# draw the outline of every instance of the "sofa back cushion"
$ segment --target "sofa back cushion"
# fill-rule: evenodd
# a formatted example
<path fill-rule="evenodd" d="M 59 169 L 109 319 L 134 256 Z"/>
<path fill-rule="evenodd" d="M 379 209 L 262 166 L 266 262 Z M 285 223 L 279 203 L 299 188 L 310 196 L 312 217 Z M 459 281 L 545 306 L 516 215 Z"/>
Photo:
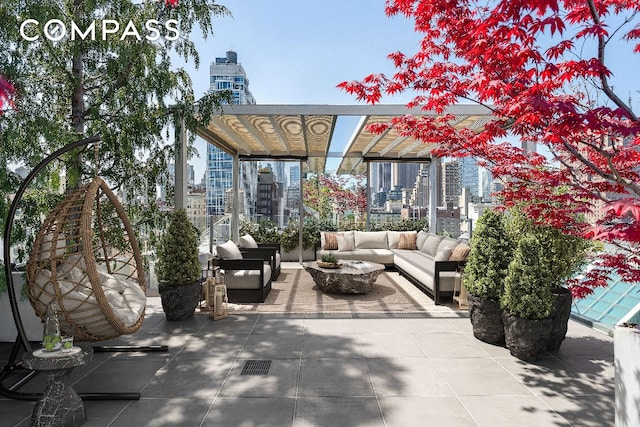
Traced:
<path fill-rule="evenodd" d="M 423 246 L 425 241 L 429 235 L 430 234 L 425 231 L 421 230 L 421 231 L 417 233 L 416 241 L 416 245 L 418 249 L 421 249 Z"/>
<path fill-rule="evenodd" d="M 355 245 L 356 249 L 389 249 L 388 243 L 387 236 L 387 231 L 369 232 L 354 231 L 355 239 Z"/>
<path fill-rule="evenodd" d="M 444 237 L 438 246 L 436 253 L 434 257 L 436 261 L 445 261 L 449 260 L 454 248 L 458 246 L 459 242 L 458 240 L 452 238 Z"/>
<path fill-rule="evenodd" d="M 434 234 L 429 234 L 425 240 L 420 250 L 425 253 L 433 257 L 436 255 L 439 245 L 444 238 L 443 236 Z"/>
<path fill-rule="evenodd" d="M 238 259 L 244 259 L 239 249 L 236 244 L 232 241 L 228 241 L 223 244 L 217 245 L 216 248 L 216 253 L 220 258 L 229 260 Z"/>
<path fill-rule="evenodd" d="M 354 239 L 353 232 L 347 232 L 341 236 L 337 236 L 338 246 L 338 251 L 342 252 L 347 251 L 351 251 L 355 250 L 355 244 Z"/>

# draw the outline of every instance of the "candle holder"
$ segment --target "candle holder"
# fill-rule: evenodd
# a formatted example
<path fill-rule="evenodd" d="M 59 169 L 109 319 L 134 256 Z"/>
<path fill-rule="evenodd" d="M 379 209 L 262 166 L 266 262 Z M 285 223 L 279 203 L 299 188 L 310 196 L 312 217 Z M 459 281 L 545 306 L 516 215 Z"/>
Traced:
<path fill-rule="evenodd" d="M 224 283 L 224 273 L 218 266 L 214 270 L 214 274 L 212 278 L 207 279 L 207 284 L 208 294 L 207 303 L 209 307 L 209 317 L 213 320 L 218 320 L 228 316 L 227 303 L 228 305 L 227 289 Z"/>

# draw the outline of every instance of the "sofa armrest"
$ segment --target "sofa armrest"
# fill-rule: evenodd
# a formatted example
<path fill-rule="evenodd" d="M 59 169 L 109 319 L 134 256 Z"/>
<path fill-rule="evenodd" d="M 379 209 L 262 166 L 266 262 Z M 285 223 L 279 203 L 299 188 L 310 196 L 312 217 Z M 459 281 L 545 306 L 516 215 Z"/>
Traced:
<path fill-rule="evenodd" d="M 465 261 L 435 261 L 434 274 L 434 302 L 436 305 L 439 304 L 440 296 L 440 272 L 455 272 L 462 271 L 466 263 Z"/>

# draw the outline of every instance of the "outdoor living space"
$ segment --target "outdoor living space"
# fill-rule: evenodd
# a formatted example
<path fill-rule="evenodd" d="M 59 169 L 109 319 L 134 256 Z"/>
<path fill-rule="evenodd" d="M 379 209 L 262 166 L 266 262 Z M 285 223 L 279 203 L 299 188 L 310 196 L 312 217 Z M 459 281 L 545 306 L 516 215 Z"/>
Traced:
<path fill-rule="evenodd" d="M 486 344 L 473 337 L 467 310 L 449 302 L 439 305 L 394 271 L 381 272 L 372 291 L 365 295 L 322 294 L 299 263 L 285 263 L 266 302 L 261 304 L 229 304 L 229 317 L 214 321 L 203 310 L 187 321 L 167 322 L 158 297 L 149 297 L 145 320 L 138 331 L 98 345 L 168 345 L 167 352 L 95 352 L 92 362 L 71 371 L 72 384 L 77 393 L 140 393 L 140 400 L 84 400 L 89 426 L 413 426 L 606 426 L 614 423 L 614 388 L 613 339 L 572 319 L 566 339 L 558 352 L 545 354 L 537 363 L 525 363 L 511 356 L 506 348 Z M 28 426 L 35 402 L 0 399 L 3 426 Z M 45 380 L 39 376 L 25 385 L 21 391 L 41 391 Z M 2 344 L 2 359 L 6 360 L 12 345 Z"/>

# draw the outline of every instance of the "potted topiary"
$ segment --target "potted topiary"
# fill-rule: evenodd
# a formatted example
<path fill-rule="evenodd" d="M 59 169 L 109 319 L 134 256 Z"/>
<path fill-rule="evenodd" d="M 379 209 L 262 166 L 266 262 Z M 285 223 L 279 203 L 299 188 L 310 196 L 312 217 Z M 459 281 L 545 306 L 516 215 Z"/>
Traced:
<path fill-rule="evenodd" d="M 198 258 L 199 252 L 198 236 L 195 229 L 189 221 L 185 209 L 175 209 L 171 216 L 170 224 L 160 242 L 156 270 L 159 282 L 159 291 L 164 312 L 167 320 L 185 320 L 193 317 L 197 306 L 200 301 L 201 291 L 200 285 L 201 279 L 201 265 Z"/>
<path fill-rule="evenodd" d="M 482 341 L 493 344 L 504 344 L 504 332 L 500 302 L 504 287 L 504 278 L 513 254 L 513 244 L 507 233 L 503 223 L 502 214 L 492 210 L 486 210 L 478 221 L 470 243 L 471 249 L 465 266 L 463 280 L 468 293 L 469 310 L 474 336 Z"/>
<path fill-rule="evenodd" d="M 505 286 L 501 301 L 506 345 L 512 355 L 522 360 L 530 362 L 537 360 L 540 354 L 545 351 L 550 338 L 550 333 L 552 326 L 551 314 L 554 302 L 554 296 L 551 290 L 551 283 L 550 272 L 546 265 L 543 249 L 538 239 L 532 235 L 528 235 L 520 239 L 513 258 L 509 265 L 505 281 Z"/>
<path fill-rule="evenodd" d="M 531 235 L 536 237 L 542 249 L 543 256 L 541 260 L 549 274 L 550 287 L 554 297 L 554 303 L 551 315 L 552 325 L 547 351 L 557 351 L 565 338 L 571 311 L 572 299 L 571 292 L 564 285 L 565 281 L 570 278 L 585 266 L 588 251 L 592 249 L 592 244 L 589 240 L 576 236 L 566 234 L 554 227 L 536 224 L 525 217 L 523 213 L 515 209 L 510 209 L 506 229 L 516 243 L 522 236 Z"/>

